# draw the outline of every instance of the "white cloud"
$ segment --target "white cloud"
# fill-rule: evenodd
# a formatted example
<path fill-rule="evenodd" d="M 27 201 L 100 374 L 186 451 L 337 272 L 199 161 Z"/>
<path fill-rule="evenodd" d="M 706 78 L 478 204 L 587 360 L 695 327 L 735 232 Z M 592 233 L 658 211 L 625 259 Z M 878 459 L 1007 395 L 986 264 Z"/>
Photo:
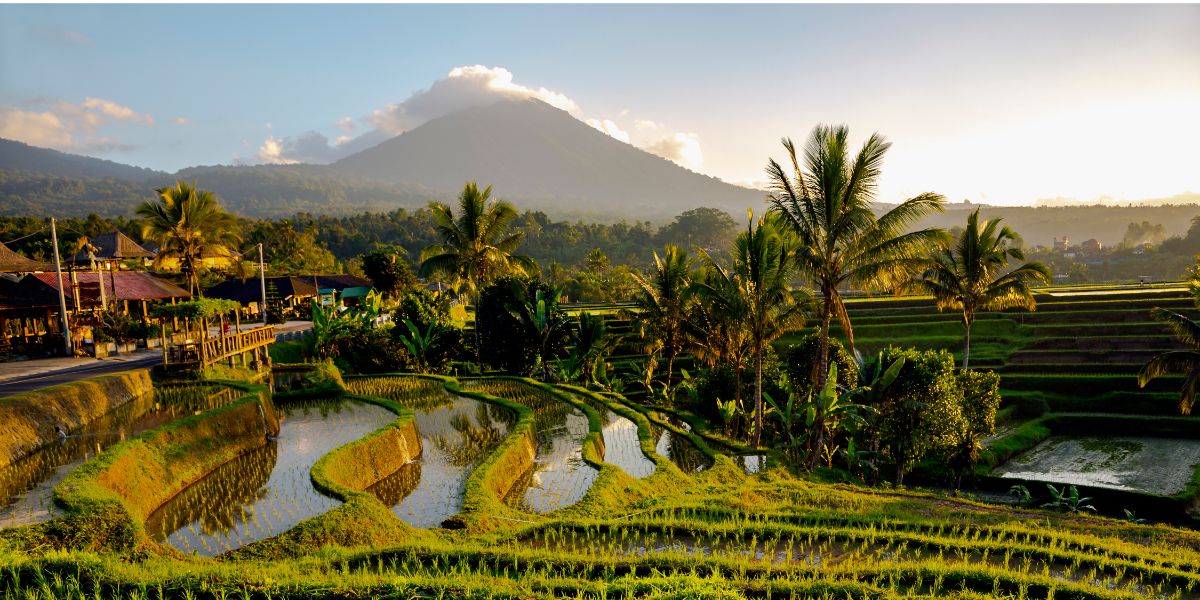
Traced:
<path fill-rule="evenodd" d="M 564 94 L 541 87 L 535 89 L 514 82 L 512 73 L 504 68 L 476 65 L 453 68 L 445 78 L 435 81 L 429 88 L 415 92 L 402 102 L 390 104 L 361 119 L 343 117 L 336 122 L 340 134 L 331 142 L 326 135 L 311 131 L 295 137 L 268 137 L 259 149 L 257 159 L 274 164 L 305 162 L 328 163 L 365 149 L 436 118 L 468 108 L 490 105 L 502 99 L 537 99 L 568 112 L 579 113 L 579 106 Z M 369 124 L 370 130 L 352 139 L 349 135 L 358 129 L 357 120 Z M 605 132 L 628 143 L 628 135 L 613 124 L 613 130 Z"/>
<path fill-rule="evenodd" d="M 190 125 L 191 121 L 189 118 L 180 116 L 181 117 L 175 117 L 172 121 L 175 125 L 184 126 Z"/>
<path fill-rule="evenodd" d="M 272 164 L 296 164 L 298 160 L 284 156 L 284 140 L 277 139 L 273 137 L 268 137 L 260 147 L 257 153 L 257 157 L 261 163 Z"/>
<path fill-rule="evenodd" d="M 112 101 L 89 97 L 79 104 L 58 100 L 37 100 L 31 103 L 37 108 L 26 109 L 13 106 L 0 106 L 0 137 L 18 140 L 32 145 L 67 151 L 89 151 L 98 152 L 131 150 L 133 146 L 100 134 L 101 129 L 115 122 L 124 122 L 151 126 L 155 123 L 153 117 Z"/>
<path fill-rule="evenodd" d="M 82 104 L 82 108 L 107 116 L 115 120 L 133 122 L 142 122 L 153 126 L 154 120 L 149 114 L 140 114 L 130 108 L 111 101 L 97 98 L 87 97 Z"/>
<path fill-rule="evenodd" d="M 698 136 L 693 133 L 680 132 L 661 139 L 642 148 L 647 151 L 672 161 L 686 168 L 697 171 L 703 164 L 703 157 Z"/>
<path fill-rule="evenodd" d="M 635 129 L 642 132 L 655 131 L 659 130 L 663 128 L 662 124 L 651 120 L 639 119 L 635 121 Z"/>
<path fill-rule="evenodd" d="M 375 110 L 371 116 L 371 122 L 378 129 L 397 135 L 435 118 L 471 107 L 490 105 L 501 99 L 536 99 L 566 111 L 574 113 L 579 111 L 578 105 L 565 95 L 542 87 L 535 89 L 514 83 L 512 73 L 503 67 L 488 68 L 482 65 L 457 67 L 451 70 L 446 78 L 436 81 L 427 89 L 416 92 L 401 103 L 388 105 L 382 109 Z"/>
<path fill-rule="evenodd" d="M 614 121 L 606 119 L 602 120 L 591 118 L 585 120 L 585 123 L 602 132 L 620 141 L 627 143 L 631 143 L 631 139 L 629 133 L 621 129 Z"/>

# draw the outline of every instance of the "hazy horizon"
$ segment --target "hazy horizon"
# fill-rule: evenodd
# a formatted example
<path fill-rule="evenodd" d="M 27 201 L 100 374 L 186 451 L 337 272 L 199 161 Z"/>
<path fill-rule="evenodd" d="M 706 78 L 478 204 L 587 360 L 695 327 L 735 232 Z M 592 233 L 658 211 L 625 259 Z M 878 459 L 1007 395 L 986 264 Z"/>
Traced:
<path fill-rule="evenodd" d="M 166 171 L 204 164 L 329 163 L 456 110 L 511 97 L 540 98 L 613 137 L 701 173 L 743 186 L 759 183 L 768 157 L 782 159 L 781 136 L 802 142 L 817 123 L 847 123 L 857 141 L 878 130 L 892 142 L 878 197 L 888 203 L 929 190 L 944 194 L 949 200 L 1004 205 L 1163 199 L 1200 192 L 1193 142 L 1200 132 L 1200 6 L 974 6 L 970 5 L 610 6 L 54 6 L 0 6 L 0 138 Z"/>

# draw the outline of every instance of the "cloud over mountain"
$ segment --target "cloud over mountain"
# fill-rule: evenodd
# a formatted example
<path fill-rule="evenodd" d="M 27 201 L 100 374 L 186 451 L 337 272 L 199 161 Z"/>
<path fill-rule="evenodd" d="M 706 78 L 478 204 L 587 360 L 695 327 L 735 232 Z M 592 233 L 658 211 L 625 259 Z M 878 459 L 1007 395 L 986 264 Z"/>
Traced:
<path fill-rule="evenodd" d="M 62 150 L 91 152 L 126 151 L 134 147 L 101 132 L 108 126 L 119 123 L 149 126 L 154 126 L 154 117 L 110 100 L 88 97 L 79 103 L 50 99 L 40 99 L 27 103 L 24 107 L 12 106 L 0 106 L 0 137 L 21 141 L 32 145 Z"/>
<path fill-rule="evenodd" d="M 427 89 L 417 91 L 402 102 L 390 104 L 356 120 L 350 117 L 339 119 L 335 125 L 343 133 L 334 140 L 316 131 L 280 138 L 268 137 L 257 152 L 257 161 L 270 164 L 329 163 L 375 145 L 389 138 L 419 126 L 433 119 L 469 108 L 486 106 L 502 99 L 535 99 L 569 112 L 579 112 L 579 106 L 564 94 L 541 87 L 535 89 L 514 82 L 513 74 L 505 68 L 475 65 L 453 68 L 444 79 L 437 80 Z M 359 123 L 370 127 L 369 131 L 356 137 L 349 135 L 359 129 Z"/>

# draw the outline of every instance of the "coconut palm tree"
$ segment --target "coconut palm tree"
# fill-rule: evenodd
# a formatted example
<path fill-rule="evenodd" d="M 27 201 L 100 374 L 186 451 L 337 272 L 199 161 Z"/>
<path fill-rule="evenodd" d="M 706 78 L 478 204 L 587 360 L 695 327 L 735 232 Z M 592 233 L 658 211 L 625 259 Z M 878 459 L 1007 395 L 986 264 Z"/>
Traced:
<path fill-rule="evenodd" d="M 735 241 L 730 269 L 725 268 L 701 251 L 711 276 L 692 287 L 698 297 L 714 306 L 716 310 L 740 321 L 749 341 L 749 349 L 754 359 L 755 373 L 754 446 L 759 447 L 764 421 L 764 411 L 762 387 L 762 369 L 763 357 L 772 341 L 803 324 L 804 303 L 797 301 L 797 295 L 788 284 L 795 267 L 793 248 L 770 220 L 760 220 L 756 226 L 751 212 L 747 228 Z"/>
<path fill-rule="evenodd" d="M 790 172 L 772 158 L 766 169 L 770 180 L 769 203 L 798 240 L 797 269 L 811 280 L 822 299 L 819 353 L 816 387 L 820 388 L 828 372 L 829 330 L 832 319 L 836 318 L 844 330 L 850 351 L 854 351 L 854 335 L 840 289 L 846 285 L 875 290 L 897 290 L 921 269 L 927 250 L 947 235 L 940 228 L 906 230 L 925 215 L 942 210 L 944 199 L 936 193 L 925 193 L 909 199 L 879 216 L 874 213 L 874 199 L 883 159 L 891 144 L 878 134 L 872 134 L 855 156 L 850 153 L 847 127 L 819 125 L 810 134 L 802 162 L 790 138 L 781 140 L 790 160 Z"/>
<path fill-rule="evenodd" d="M 195 295 L 199 293 L 199 273 L 204 257 L 232 257 L 240 240 L 236 217 L 222 209 L 216 196 L 210 192 L 193 187 L 182 180 L 176 185 L 158 189 L 159 199 L 145 202 L 137 208 L 136 214 L 143 219 L 142 229 L 143 237 L 158 244 L 160 249 L 155 258 L 156 267 L 170 261 L 177 261 L 191 293 Z"/>
<path fill-rule="evenodd" d="M 491 186 L 479 191 L 476 182 L 468 182 L 459 196 L 459 213 L 457 217 L 449 206 L 440 202 L 432 202 L 429 207 L 442 242 L 425 248 L 421 254 L 420 276 L 427 277 L 438 272 L 448 275 L 456 285 L 463 286 L 476 300 L 479 290 L 498 277 L 510 274 L 529 274 L 536 271 L 536 265 L 530 258 L 514 254 L 523 237 L 523 232 L 511 230 L 511 225 L 518 215 L 514 207 L 506 201 L 491 199 Z"/>
<path fill-rule="evenodd" d="M 635 308 L 632 314 L 643 338 L 652 337 L 661 344 L 667 360 L 667 383 L 669 387 L 673 372 L 674 359 L 684 350 L 686 340 L 684 326 L 691 300 L 689 291 L 692 262 L 687 252 L 672 244 L 667 244 L 662 257 L 654 252 L 655 266 L 649 277 L 633 272 L 632 277 L 638 290 L 634 298 Z"/>
<path fill-rule="evenodd" d="M 422 251 L 419 273 L 422 278 L 440 272 L 449 276 L 453 284 L 469 293 L 474 304 L 478 309 L 480 290 L 489 283 L 500 276 L 512 274 L 529 274 L 537 271 L 537 267 L 533 260 L 515 253 L 523 237 L 523 232 L 511 230 L 511 225 L 518 215 L 514 207 L 506 201 L 491 199 L 491 186 L 479 191 L 476 182 L 468 182 L 459 196 L 459 213 L 457 217 L 449 206 L 440 202 L 432 202 L 429 207 L 442 243 L 431 245 Z M 481 347 L 478 322 L 475 329 L 477 353 Z M 482 370 L 481 356 L 478 362 Z"/>
<path fill-rule="evenodd" d="M 1037 308 L 1029 285 L 1036 283 L 1050 283 L 1050 271 L 1041 262 L 1026 262 L 1011 270 L 1005 271 L 1010 259 L 1024 261 L 1024 253 L 1018 244 L 1020 239 L 1009 227 L 1000 225 L 1001 219 L 980 222 L 978 209 L 967 218 L 967 226 L 952 245 L 948 244 L 936 249 L 930 257 L 930 264 L 912 283 L 913 288 L 933 295 L 939 310 L 961 310 L 964 329 L 963 369 L 969 368 L 970 341 L 971 329 L 977 312 L 1021 308 L 1032 311 Z"/>
<path fill-rule="evenodd" d="M 1180 413 L 1186 415 L 1190 414 L 1195 403 L 1197 392 L 1200 387 L 1200 323 L 1173 311 L 1155 307 L 1151 312 L 1151 317 L 1166 324 L 1180 341 L 1187 345 L 1190 349 L 1166 351 L 1154 357 L 1144 365 L 1138 374 L 1139 387 L 1143 387 L 1157 377 L 1172 373 L 1182 373 L 1184 377 L 1180 392 Z M 1197 291 L 1193 282 L 1193 292 Z"/>

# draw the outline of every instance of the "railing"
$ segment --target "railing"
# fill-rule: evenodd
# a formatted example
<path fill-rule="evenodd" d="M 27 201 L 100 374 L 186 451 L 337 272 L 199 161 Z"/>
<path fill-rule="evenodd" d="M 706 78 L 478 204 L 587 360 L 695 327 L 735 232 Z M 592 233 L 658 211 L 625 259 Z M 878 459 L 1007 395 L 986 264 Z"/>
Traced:
<path fill-rule="evenodd" d="M 271 344 L 275 339 L 273 326 L 265 326 L 238 333 L 212 337 L 199 341 L 187 341 L 173 345 L 164 354 L 164 365 L 186 365 L 193 364 L 203 368 L 248 351 Z"/>

